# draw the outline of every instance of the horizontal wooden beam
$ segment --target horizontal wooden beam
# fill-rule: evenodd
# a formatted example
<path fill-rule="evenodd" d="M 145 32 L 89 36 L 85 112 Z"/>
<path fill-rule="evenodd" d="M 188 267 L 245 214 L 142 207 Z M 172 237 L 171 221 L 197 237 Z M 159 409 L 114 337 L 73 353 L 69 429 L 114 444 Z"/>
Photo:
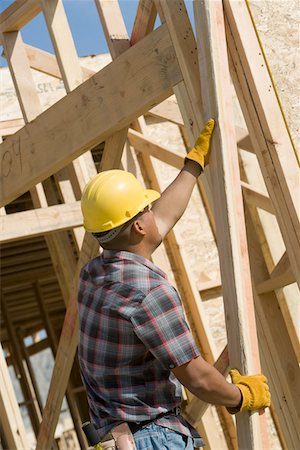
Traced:
<path fill-rule="evenodd" d="M 15 134 L 7 138 L 0 146 L 1 175 L 0 180 L 0 206 L 7 204 L 30 188 L 59 170 L 90 148 L 103 141 L 160 102 L 171 95 L 173 86 L 182 81 L 182 76 L 168 31 L 164 24 L 107 66 L 20 130 Z"/>
<path fill-rule="evenodd" d="M 51 206 L 47 208 L 41 208 L 10 214 L 0 217 L 0 243 L 6 243 L 15 240 L 47 234 L 56 231 L 61 231 L 70 229 L 84 225 L 79 201 L 71 204 L 63 204 Z"/>
<path fill-rule="evenodd" d="M 40 2 L 37 0 L 16 0 L 0 14 L 0 34 L 4 32 L 15 31 L 20 30 L 24 26 L 38 14 L 41 10 Z"/>
<path fill-rule="evenodd" d="M 142 134 L 134 130 L 130 129 L 128 133 L 128 138 L 131 145 L 138 151 L 145 154 L 150 155 L 180 170 L 183 166 L 184 160 L 184 156 L 178 152 L 171 151 L 164 147 L 156 143 L 151 139 L 146 137 Z"/>
<path fill-rule="evenodd" d="M 17 273 L 16 272 L 5 276 L 5 282 L 4 279 L 4 275 L 2 274 L 1 281 L 2 285 L 4 281 L 5 287 L 13 286 L 31 281 L 34 282 L 39 279 L 44 281 L 50 279 L 52 279 L 55 274 L 53 266 L 49 259 L 49 265 L 38 268 L 23 270 Z"/>
<path fill-rule="evenodd" d="M 149 111 L 149 113 L 151 116 L 167 120 L 181 126 L 184 126 L 184 122 L 178 105 L 175 96 L 171 97 L 160 104 L 156 106 Z"/>
<path fill-rule="evenodd" d="M 22 119 L 13 119 L 15 120 L 10 120 L 0 121 L 0 135 L 1 137 L 8 136 L 15 133 L 16 132 L 21 128 L 24 126 L 24 120 Z"/>
<path fill-rule="evenodd" d="M 296 280 L 291 268 L 289 260 L 286 252 L 284 252 L 281 258 L 271 273 L 270 278 L 260 282 L 256 287 L 257 294 L 262 294 L 274 290 L 282 288 L 287 285 L 294 283 Z"/>
<path fill-rule="evenodd" d="M 24 45 L 29 62 L 31 68 L 59 79 L 62 79 L 61 71 L 60 71 L 56 56 L 50 53 L 27 44 Z M 88 79 L 98 71 L 87 68 L 81 64 L 80 64 L 82 72 L 83 77 L 84 81 Z"/>
<path fill-rule="evenodd" d="M 200 283 L 199 290 L 201 297 L 202 301 L 205 301 L 222 296 L 222 287 L 221 280 L 219 277 L 218 279 L 206 281 Z"/>
<path fill-rule="evenodd" d="M 293 283 L 296 281 L 291 269 L 288 270 L 288 271 L 283 274 L 276 277 L 273 277 L 260 283 L 256 286 L 256 292 L 259 294 L 264 294 L 264 293 L 273 291 L 278 289 L 282 289 L 283 287 Z"/>
<path fill-rule="evenodd" d="M 260 192 L 252 186 L 247 183 L 243 182 L 241 182 L 242 190 L 244 196 L 248 204 L 251 204 L 272 214 L 274 214 L 274 209 L 270 199 L 268 196 Z"/>

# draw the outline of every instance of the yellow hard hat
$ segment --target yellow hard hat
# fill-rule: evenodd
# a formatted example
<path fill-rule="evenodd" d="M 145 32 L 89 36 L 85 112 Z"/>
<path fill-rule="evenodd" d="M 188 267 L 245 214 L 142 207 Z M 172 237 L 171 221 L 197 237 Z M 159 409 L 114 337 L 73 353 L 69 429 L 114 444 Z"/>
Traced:
<path fill-rule="evenodd" d="M 83 192 L 81 202 L 81 207 L 84 219 L 84 228 L 90 232 L 104 232 L 124 224 L 140 212 L 151 203 L 159 198 L 160 194 L 154 190 L 144 188 L 132 173 L 121 170 L 108 170 L 100 173 L 90 180 Z"/>

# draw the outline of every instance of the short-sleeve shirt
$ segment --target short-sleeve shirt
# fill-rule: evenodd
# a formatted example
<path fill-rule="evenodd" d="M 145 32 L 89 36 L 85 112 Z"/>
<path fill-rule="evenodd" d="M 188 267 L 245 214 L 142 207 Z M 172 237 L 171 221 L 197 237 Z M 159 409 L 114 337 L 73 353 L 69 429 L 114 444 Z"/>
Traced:
<path fill-rule="evenodd" d="M 105 250 L 102 254 L 91 261 L 81 270 L 78 295 L 80 326 L 78 353 L 82 377 L 86 389 L 92 421 L 102 437 L 114 426 L 123 421 L 139 422 L 153 419 L 160 414 L 170 411 L 181 403 L 181 385 L 169 369 L 185 364 L 200 354 L 185 318 L 179 296 L 176 290 L 169 282 L 165 273 L 146 258 L 124 251 L 117 252 Z M 169 416 L 160 417 L 155 423 L 191 436 L 191 426 L 180 416 Z"/>

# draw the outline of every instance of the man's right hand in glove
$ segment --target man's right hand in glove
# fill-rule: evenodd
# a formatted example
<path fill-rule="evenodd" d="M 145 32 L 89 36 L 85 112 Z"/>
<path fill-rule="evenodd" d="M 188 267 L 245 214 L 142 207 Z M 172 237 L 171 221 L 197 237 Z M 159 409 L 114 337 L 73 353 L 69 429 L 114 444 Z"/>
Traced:
<path fill-rule="evenodd" d="M 267 378 L 261 374 L 250 376 L 245 376 L 241 375 L 237 369 L 232 369 L 229 373 L 232 379 L 232 383 L 240 389 L 242 395 L 242 399 L 240 405 L 234 408 L 226 408 L 232 414 L 245 410 L 249 410 L 249 411 L 262 409 L 270 406 L 271 402 L 271 398 L 267 382 Z"/>
<path fill-rule="evenodd" d="M 200 355 L 187 363 L 171 369 L 176 378 L 191 392 L 200 399 L 208 403 L 226 406 L 230 413 L 234 414 L 240 411 L 261 409 L 270 405 L 270 394 L 265 375 L 243 376 L 235 369 L 231 370 L 230 373 L 232 379 L 232 383 L 226 381 L 225 377 L 213 366 L 207 363 Z"/>

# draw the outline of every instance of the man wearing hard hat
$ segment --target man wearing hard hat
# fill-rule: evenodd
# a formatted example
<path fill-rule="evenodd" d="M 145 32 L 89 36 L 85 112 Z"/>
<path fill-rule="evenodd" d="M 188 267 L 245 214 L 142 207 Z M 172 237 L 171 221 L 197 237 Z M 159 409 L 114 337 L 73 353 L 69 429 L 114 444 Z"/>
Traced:
<path fill-rule="evenodd" d="M 270 396 L 266 378 L 262 375 L 243 376 L 236 370 L 230 371 L 232 383 L 228 383 L 222 375 L 202 358 L 186 321 L 178 293 L 169 282 L 165 273 L 151 262 L 151 255 L 185 211 L 193 189 L 208 160 L 214 121 L 210 119 L 196 141 L 194 148 L 187 155 L 183 168 L 176 178 L 162 194 L 143 187 L 132 174 L 121 170 L 111 170 L 100 173 L 87 184 L 82 196 L 82 208 L 85 229 L 93 234 L 103 249 L 102 254 L 91 261 L 81 270 L 78 295 L 80 322 L 79 357 L 83 382 L 86 388 L 92 422 L 98 431 L 104 448 L 169 450 L 192 449 L 203 445 L 202 440 L 194 429 L 180 414 L 181 384 L 199 398 L 207 402 L 226 406 L 231 413 L 247 410 L 260 409 L 270 405 Z"/>

